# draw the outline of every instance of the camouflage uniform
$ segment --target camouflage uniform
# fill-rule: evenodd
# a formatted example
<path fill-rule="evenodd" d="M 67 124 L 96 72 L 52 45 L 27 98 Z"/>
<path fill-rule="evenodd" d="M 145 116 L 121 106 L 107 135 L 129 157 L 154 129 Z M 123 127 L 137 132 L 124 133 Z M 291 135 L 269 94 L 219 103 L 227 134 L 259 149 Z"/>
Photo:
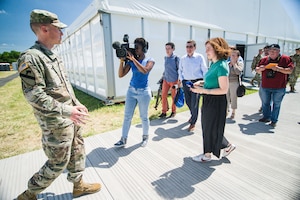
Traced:
<path fill-rule="evenodd" d="M 295 54 L 291 56 L 292 62 L 293 60 L 294 66 L 295 66 L 293 71 L 292 74 L 289 75 L 289 82 L 291 89 L 292 92 L 295 91 L 294 87 L 295 87 L 297 80 L 298 76 L 299 78 L 300 72 L 300 54 Z"/>
<path fill-rule="evenodd" d="M 34 9 L 30 15 L 30 24 L 33 31 L 37 36 L 38 42 L 29 49 L 21 54 L 18 60 L 18 69 L 22 84 L 22 90 L 24 95 L 28 102 L 32 105 L 35 116 L 42 130 L 42 147 L 48 159 L 39 171 L 32 176 L 28 183 L 28 189 L 19 195 L 16 200 L 37 200 L 36 195 L 45 189 L 66 169 L 68 170 L 68 180 L 73 183 L 73 197 L 78 197 L 87 194 L 91 194 L 100 191 L 102 185 L 98 183 L 85 183 L 82 179 L 82 173 L 85 167 L 85 150 L 81 127 L 75 124 L 83 122 L 80 118 L 86 115 L 87 109 L 76 98 L 72 87 L 65 75 L 64 68 L 61 59 L 50 50 L 55 44 L 59 44 L 61 39 L 62 34 L 61 29 L 67 26 L 58 20 L 57 15 L 45 10 Z"/>
<path fill-rule="evenodd" d="M 68 170 L 68 180 L 72 182 L 77 182 L 81 180 L 82 175 L 85 165 L 85 157 L 84 142 L 81 133 L 81 127 L 75 125 L 69 118 L 71 114 L 73 106 L 77 105 L 81 105 L 75 96 L 71 85 L 65 75 L 64 68 L 61 60 L 52 52 L 38 42 L 29 49 L 22 53 L 18 61 L 19 73 L 22 83 L 22 88 L 24 95 L 28 102 L 32 105 L 35 116 L 42 130 L 42 143 L 43 149 L 48 159 L 42 168 L 35 174 L 31 178 L 28 183 L 28 189 L 32 192 L 36 194 L 41 192 L 48 186 L 66 169 Z"/>
<path fill-rule="evenodd" d="M 254 56 L 251 67 L 252 71 L 254 71 L 262 57 L 264 57 L 260 54 L 259 54 L 255 56 Z M 259 86 L 260 86 L 261 80 L 261 75 L 258 73 L 257 72 L 251 81 L 251 84 L 254 85 L 253 82 L 256 81 L 257 81 L 258 85 Z"/>

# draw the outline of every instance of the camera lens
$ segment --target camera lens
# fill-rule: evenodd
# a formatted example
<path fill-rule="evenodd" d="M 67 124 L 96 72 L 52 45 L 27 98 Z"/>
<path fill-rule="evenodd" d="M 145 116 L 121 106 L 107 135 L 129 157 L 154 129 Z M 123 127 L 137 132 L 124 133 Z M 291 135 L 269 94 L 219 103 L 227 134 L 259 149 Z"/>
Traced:
<path fill-rule="evenodd" d="M 127 56 L 127 52 L 125 48 L 120 48 L 122 49 L 117 49 L 116 51 L 117 57 L 122 58 L 126 57 Z"/>

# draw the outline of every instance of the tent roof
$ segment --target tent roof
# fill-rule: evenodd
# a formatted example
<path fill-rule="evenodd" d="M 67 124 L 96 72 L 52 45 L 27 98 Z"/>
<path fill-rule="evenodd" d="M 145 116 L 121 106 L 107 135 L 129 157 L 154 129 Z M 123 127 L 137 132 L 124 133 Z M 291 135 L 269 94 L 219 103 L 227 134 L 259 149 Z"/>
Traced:
<path fill-rule="evenodd" d="M 290 13 L 281 7 L 285 5 L 284 0 L 270 0 L 260 1 L 259 5 L 256 0 L 243 1 L 233 0 L 229 2 L 216 0 L 184 0 L 186 1 L 178 0 L 94 0 L 66 30 L 66 34 L 75 32 L 99 12 L 109 13 L 130 16 L 143 17 L 151 19 L 188 25 L 208 29 L 242 34 L 249 33 L 255 35 L 276 38 L 284 38 L 295 42 L 299 42 L 299 30 L 294 18 L 288 15 Z M 273 15 L 273 10 L 278 10 L 277 15 Z M 234 4 L 234 12 L 231 12 Z M 273 18 L 270 20 L 270 15 Z M 299 3 L 295 5 L 300 5 Z"/>
<path fill-rule="evenodd" d="M 72 32 L 78 29 L 94 16 L 100 11 L 100 12 L 116 14 L 131 16 L 145 17 L 153 19 L 179 23 L 184 24 L 188 24 L 193 26 L 212 29 L 217 30 L 225 30 L 221 27 L 216 25 L 198 21 L 185 18 L 169 11 L 164 10 L 146 2 L 136 1 L 130 0 L 124 1 L 126 0 L 94 0 L 81 14 L 67 29 L 67 32 Z"/>

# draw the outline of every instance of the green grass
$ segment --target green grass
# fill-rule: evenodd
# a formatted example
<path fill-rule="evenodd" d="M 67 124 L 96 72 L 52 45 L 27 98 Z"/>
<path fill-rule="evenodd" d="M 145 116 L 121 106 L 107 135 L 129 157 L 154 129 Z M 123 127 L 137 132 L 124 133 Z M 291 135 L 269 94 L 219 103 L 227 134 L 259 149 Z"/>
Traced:
<path fill-rule="evenodd" d="M 22 93 L 20 78 L 17 77 L 0 88 L 0 122 L 1 120 L 0 129 L 0 159 L 6 158 L 31 151 L 36 150 L 41 148 L 41 131 L 33 114 L 32 108 L 27 102 Z M 122 127 L 124 110 L 124 103 L 120 103 L 108 106 L 101 101 L 84 93 L 84 92 L 74 89 L 76 95 L 80 102 L 88 108 L 89 112 L 89 120 L 85 126 L 84 124 L 84 137 L 92 136 L 98 134 L 117 129 Z M 161 111 L 161 105 L 159 105 L 157 110 L 154 109 L 155 102 L 155 98 L 153 98 L 150 103 L 149 110 L 149 116 L 150 120 L 157 119 Z M 141 123 L 138 109 L 136 109 L 133 117 L 132 124 L 136 124 Z M 0 78 L 6 77 L 17 72 L 0 72 Z M 177 109 L 177 113 L 189 110 L 185 104 L 182 108 Z M 246 94 L 257 92 L 256 90 L 250 90 L 246 89 Z M 171 97 L 169 97 L 169 102 L 171 102 Z"/>
<path fill-rule="evenodd" d="M 0 122 L 1 120 L 0 129 L 0 159 L 6 158 L 31 151 L 36 150 L 41 148 L 41 131 L 33 114 L 32 108 L 27 102 L 22 93 L 20 78 L 18 77 L 3 85 L 5 86 L 0 87 Z M 87 123 L 84 127 L 84 137 L 86 137 L 98 134 L 117 129 L 122 127 L 124 110 L 124 103 L 120 103 L 108 106 L 103 104 L 103 102 L 95 98 L 88 95 L 81 91 L 74 89 L 76 96 L 82 104 L 83 104 L 89 109 L 89 119 Z M 160 105 L 156 111 L 154 108 L 155 101 L 153 97 L 150 103 L 149 112 L 149 116 L 150 120 L 157 119 L 159 114 L 161 113 L 161 107 Z M 139 113 L 138 109 L 136 109 L 133 118 L 132 125 L 140 123 Z M 0 78 L 4 78 L 17 72 L 0 72 Z M 186 111 L 188 107 L 184 106 L 176 111 L 178 112 Z M 171 102 L 170 96 L 168 101 Z"/>
<path fill-rule="evenodd" d="M 246 88 L 246 94 L 244 95 L 248 95 L 253 93 L 258 92 L 258 90 Z"/>

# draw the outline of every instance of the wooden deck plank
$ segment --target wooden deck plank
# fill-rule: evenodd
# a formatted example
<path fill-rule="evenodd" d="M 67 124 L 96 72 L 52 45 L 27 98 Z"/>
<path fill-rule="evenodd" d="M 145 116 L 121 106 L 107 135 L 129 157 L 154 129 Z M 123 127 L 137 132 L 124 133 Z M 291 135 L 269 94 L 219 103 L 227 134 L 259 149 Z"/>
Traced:
<path fill-rule="evenodd" d="M 239 106 L 236 116 L 236 120 L 227 120 L 225 135 L 230 141 L 237 145 L 237 149 L 227 158 L 220 159 L 214 158 L 210 163 L 195 163 L 190 158 L 202 152 L 202 145 L 201 124 L 199 119 L 194 133 L 187 133 L 189 112 L 178 113 L 175 118 L 162 120 L 151 120 L 149 144 L 144 148 L 140 146 L 142 132 L 141 125 L 135 125 L 131 127 L 126 148 L 113 148 L 113 144 L 119 140 L 121 135 L 121 129 L 85 138 L 87 158 L 84 180 L 91 182 L 101 182 L 102 190 L 98 193 L 77 198 L 82 200 L 89 199 L 143 200 L 170 199 L 217 199 L 234 200 L 247 199 L 251 200 L 261 199 L 265 200 L 272 199 L 296 200 L 300 199 L 300 135 L 298 121 L 300 121 L 300 106 L 291 108 L 291 104 L 299 101 L 300 93 L 286 94 L 283 101 L 278 126 L 274 129 L 257 121 L 261 116 L 257 111 L 260 103 L 258 94 L 248 95 L 238 99 Z M 44 163 L 46 158 L 42 150 L 40 150 L 0 160 L 0 200 L 12 200 L 20 193 L 26 189 L 27 181 Z M 72 184 L 66 180 L 66 171 L 44 191 L 38 195 L 38 199 L 72 199 Z"/>

